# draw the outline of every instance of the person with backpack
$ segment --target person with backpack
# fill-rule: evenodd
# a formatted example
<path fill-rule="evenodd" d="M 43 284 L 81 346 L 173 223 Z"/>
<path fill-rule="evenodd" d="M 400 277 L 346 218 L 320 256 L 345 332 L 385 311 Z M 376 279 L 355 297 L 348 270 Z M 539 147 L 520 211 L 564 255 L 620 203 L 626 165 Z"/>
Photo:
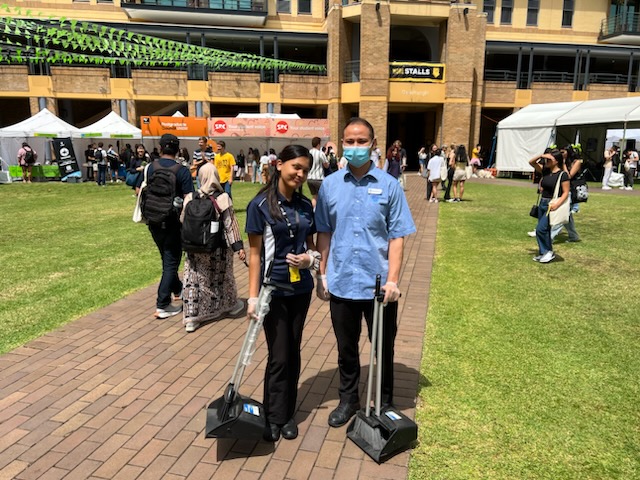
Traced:
<path fill-rule="evenodd" d="M 120 183 L 121 181 L 118 176 L 118 171 L 120 167 L 120 159 L 119 155 L 115 150 L 112 144 L 109 144 L 106 153 L 111 177 L 110 182 L 113 183 L 115 182 Z"/>
<path fill-rule="evenodd" d="M 97 147 L 94 152 L 94 159 L 98 167 L 97 186 L 106 186 L 107 160 L 107 153 L 103 147 L 103 142 L 99 142 Z"/>
<path fill-rule="evenodd" d="M 23 142 L 21 147 L 18 152 L 17 155 L 18 164 L 21 166 L 23 175 L 23 181 L 26 183 L 32 183 L 32 168 L 37 160 L 37 153 L 29 146 L 27 142 Z"/>
<path fill-rule="evenodd" d="M 180 212 L 183 202 L 190 201 L 193 191 L 193 183 L 189 170 L 175 161 L 179 146 L 179 139 L 171 134 L 165 134 L 160 138 L 161 157 L 147 165 L 136 186 L 137 193 L 142 196 L 140 200 L 142 215 L 157 246 L 162 260 L 162 275 L 158 286 L 155 317 L 161 319 L 176 315 L 182 311 L 182 305 L 173 305 L 171 295 L 181 297 L 183 285 L 178 276 L 178 270 L 182 255 Z"/>
<path fill-rule="evenodd" d="M 233 317 L 244 311 L 244 302 L 238 298 L 233 266 L 234 262 L 233 254 L 237 253 L 240 260 L 245 262 L 246 256 L 241 235 L 231 199 L 222 186 L 217 169 L 212 163 L 206 163 L 197 171 L 200 187 L 192 199 L 185 202 L 182 214 L 182 246 L 186 253 L 183 278 L 183 322 L 186 332 L 193 332 L 203 323 L 226 317 Z"/>

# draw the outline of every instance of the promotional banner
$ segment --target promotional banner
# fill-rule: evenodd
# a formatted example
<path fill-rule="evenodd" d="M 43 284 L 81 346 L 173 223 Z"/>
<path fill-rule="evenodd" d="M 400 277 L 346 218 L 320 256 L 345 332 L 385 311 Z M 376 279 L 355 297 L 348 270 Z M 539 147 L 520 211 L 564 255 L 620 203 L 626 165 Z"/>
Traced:
<path fill-rule="evenodd" d="M 413 62 L 390 62 L 390 81 L 430 82 L 439 83 L 444 82 L 444 64 L 435 63 Z"/>
<path fill-rule="evenodd" d="M 326 138 L 329 137 L 329 122 L 325 119 L 289 119 L 267 118 L 240 118 L 214 117 L 208 119 L 208 128 L 209 136 L 214 137 L 258 137 L 287 138 L 291 139 L 302 138 L 310 139 L 314 137 Z"/>
<path fill-rule="evenodd" d="M 178 137 L 198 137 L 207 136 L 207 119 L 203 118 L 183 117 L 157 116 L 140 116 L 140 124 L 143 136 L 159 137 L 166 133 L 172 134 Z"/>
<path fill-rule="evenodd" d="M 75 172 L 79 172 L 80 170 L 76 158 L 71 138 L 56 138 L 52 140 L 60 174 L 63 178 Z"/>

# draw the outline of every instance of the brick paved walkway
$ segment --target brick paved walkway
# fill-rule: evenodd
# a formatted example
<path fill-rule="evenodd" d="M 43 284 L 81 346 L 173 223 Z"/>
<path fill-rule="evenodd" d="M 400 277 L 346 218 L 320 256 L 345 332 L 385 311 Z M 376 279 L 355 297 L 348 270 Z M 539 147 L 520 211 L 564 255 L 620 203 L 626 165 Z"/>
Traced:
<path fill-rule="evenodd" d="M 331 430 L 326 423 L 329 412 L 337 405 L 337 355 L 327 305 L 314 297 L 305 329 L 302 349 L 303 363 L 299 391 L 300 404 L 296 417 L 300 425 L 300 436 L 295 440 L 275 443 L 204 439 L 205 407 L 211 400 L 220 396 L 229 381 L 247 324 L 241 319 L 227 319 L 207 325 L 192 334 L 186 334 L 179 320 L 154 320 L 155 286 L 140 291 L 0 357 L 0 479 L 224 479 L 406 479 L 409 453 L 403 453 L 378 466 L 346 437 L 346 427 Z M 404 265 L 400 284 L 403 295 L 400 302 L 399 329 L 396 345 L 396 405 L 412 418 L 414 414 L 433 253 L 438 207 L 424 201 L 424 180 L 412 174 L 408 178 L 408 199 L 419 231 L 406 241 Z M 261 400 L 266 350 L 262 336 L 252 365 L 247 368 L 241 393 Z M 242 264 L 235 265 L 240 294 L 247 298 L 247 269 Z M 362 365 L 368 364 L 369 344 L 362 337 Z"/>

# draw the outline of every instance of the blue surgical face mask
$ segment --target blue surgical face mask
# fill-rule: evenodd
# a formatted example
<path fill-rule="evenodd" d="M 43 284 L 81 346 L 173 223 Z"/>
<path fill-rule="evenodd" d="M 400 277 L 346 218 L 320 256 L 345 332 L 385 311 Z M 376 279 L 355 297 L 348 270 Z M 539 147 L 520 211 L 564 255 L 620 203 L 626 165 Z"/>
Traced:
<path fill-rule="evenodd" d="M 360 167 L 366 164 L 370 159 L 370 152 L 371 146 L 344 146 L 343 150 L 343 154 L 349 164 L 356 168 Z"/>

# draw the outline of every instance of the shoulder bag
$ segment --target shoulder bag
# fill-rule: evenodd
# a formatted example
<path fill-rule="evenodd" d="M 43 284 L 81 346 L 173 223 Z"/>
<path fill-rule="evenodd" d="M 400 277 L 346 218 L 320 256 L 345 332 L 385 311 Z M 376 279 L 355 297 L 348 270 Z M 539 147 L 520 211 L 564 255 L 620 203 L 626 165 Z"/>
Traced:
<path fill-rule="evenodd" d="M 142 183 L 138 193 L 132 219 L 136 223 L 145 223 L 142 213 L 141 201 L 142 197 L 142 193 L 144 189 L 147 185 L 147 172 L 150 164 L 147 164 L 144 169 L 144 175 Z"/>
<path fill-rule="evenodd" d="M 539 207 L 540 195 L 540 191 L 538 187 L 538 192 L 536 204 L 534 204 L 531 208 L 529 215 L 534 218 L 539 218 Z"/>
<path fill-rule="evenodd" d="M 552 227 L 558 225 L 563 225 L 569 222 L 570 210 L 570 200 L 568 194 L 565 201 L 554 210 L 548 210 L 549 222 Z M 562 172 L 560 173 L 557 180 L 553 197 L 550 203 L 551 203 L 559 198 L 559 194 L 562 177 Z"/>

